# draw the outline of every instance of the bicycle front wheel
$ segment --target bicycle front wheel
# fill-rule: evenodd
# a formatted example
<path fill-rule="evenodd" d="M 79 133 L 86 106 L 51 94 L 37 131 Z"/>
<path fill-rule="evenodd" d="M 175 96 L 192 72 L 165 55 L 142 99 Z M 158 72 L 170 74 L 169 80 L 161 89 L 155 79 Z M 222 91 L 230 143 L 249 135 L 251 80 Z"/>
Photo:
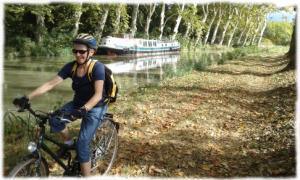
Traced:
<path fill-rule="evenodd" d="M 45 159 L 41 158 L 43 159 L 39 162 L 37 158 L 30 158 L 17 164 L 9 174 L 9 177 L 47 177 L 49 174 L 49 170 L 48 165 Z"/>
<path fill-rule="evenodd" d="M 91 148 L 92 174 L 98 175 L 96 174 L 105 175 L 110 171 L 110 170 L 116 157 L 117 153 L 118 140 L 116 124 L 112 121 L 107 119 L 99 126 L 91 144 Z"/>

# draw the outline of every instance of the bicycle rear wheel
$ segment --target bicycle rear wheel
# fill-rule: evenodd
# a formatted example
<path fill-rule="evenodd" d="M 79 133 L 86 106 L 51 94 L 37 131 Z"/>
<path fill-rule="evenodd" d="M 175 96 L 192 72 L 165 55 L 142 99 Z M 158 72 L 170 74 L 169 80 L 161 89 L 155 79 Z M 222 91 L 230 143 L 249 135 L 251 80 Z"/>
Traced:
<path fill-rule="evenodd" d="M 40 164 L 36 164 L 38 163 L 38 159 L 36 158 L 30 158 L 17 164 L 9 174 L 9 177 L 47 177 L 49 174 L 49 170 L 48 165 L 45 159 L 42 158 L 41 162 L 40 160 Z M 38 172 L 37 168 L 37 165 L 39 170 Z"/>
<path fill-rule="evenodd" d="M 92 174 L 96 174 L 105 175 L 109 172 L 113 164 L 117 154 L 118 139 L 117 132 L 116 123 L 108 119 L 104 119 L 103 123 L 98 127 L 97 132 L 96 132 L 91 144 L 91 152 L 92 170 Z"/>

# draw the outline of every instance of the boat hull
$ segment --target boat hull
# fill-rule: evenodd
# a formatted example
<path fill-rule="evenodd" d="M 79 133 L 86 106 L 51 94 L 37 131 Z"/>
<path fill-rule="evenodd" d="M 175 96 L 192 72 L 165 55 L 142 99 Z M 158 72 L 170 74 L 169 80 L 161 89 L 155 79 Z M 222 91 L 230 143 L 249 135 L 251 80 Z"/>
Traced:
<path fill-rule="evenodd" d="M 150 55 L 163 54 L 172 53 L 180 51 L 180 48 L 171 47 L 167 49 L 161 50 L 132 50 L 124 48 L 125 49 L 119 49 L 107 47 L 99 47 L 97 50 L 97 55 L 132 55 L 139 55 L 152 54 Z"/>

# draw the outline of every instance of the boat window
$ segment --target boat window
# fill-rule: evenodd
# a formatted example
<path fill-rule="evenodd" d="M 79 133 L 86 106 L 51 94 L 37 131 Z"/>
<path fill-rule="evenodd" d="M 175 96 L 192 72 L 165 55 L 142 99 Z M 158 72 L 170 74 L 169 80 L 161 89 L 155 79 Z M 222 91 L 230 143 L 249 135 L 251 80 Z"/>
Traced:
<path fill-rule="evenodd" d="M 144 41 L 143 44 L 144 47 L 148 46 L 147 45 L 147 41 Z"/>
<path fill-rule="evenodd" d="M 153 42 L 153 46 L 156 46 L 156 42 Z"/>
<path fill-rule="evenodd" d="M 152 47 L 152 42 L 150 41 L 148 41 L 148 46 L 151 47 Z"/>

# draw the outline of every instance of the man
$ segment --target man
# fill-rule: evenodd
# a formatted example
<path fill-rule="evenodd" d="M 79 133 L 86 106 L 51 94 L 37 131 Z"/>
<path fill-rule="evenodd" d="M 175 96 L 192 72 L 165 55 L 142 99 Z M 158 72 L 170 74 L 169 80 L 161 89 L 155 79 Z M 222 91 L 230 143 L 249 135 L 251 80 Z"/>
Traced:
<path fill-rule="evenodd" d="M 80 131 L 76 146 L 78 161 L 80 162 L 81 172 L 83 176 L 89 176 L 91 168 L 89 145 L 107 109 L 107 105 L 104 101 L 103 95 L 104 91 L 105 69 L 102 63 L 98 62 L 94 65 L 92 73 L 92 82 L 88 77 L 88 68 L 91 61 L 91 57 L 96 53 L 97 45 L 95 38 L 88 34 L 79 34 L 73 42 L 73 50 L 72 50 L 76 60 L 65 64 L 55 77 L 37 88 L 29 94 L 21 98 L 16 98 L 13 103 L 21 106 L 28 103 L 28 101 L 49 91 L 55 87 L 68 77 L 72 79 L 72 88 L 74 92 L 73 100 L 64 105 L 60 110 L 70 114 L 69 117 L 72 120 L 82 118 Z M 69 134 L 68 130 L 63 122 L 54 117 L 50 120 L 51 132 L 60 132 L 60 133 L 65 144 L 72 145 L 73 141 Z"/>

